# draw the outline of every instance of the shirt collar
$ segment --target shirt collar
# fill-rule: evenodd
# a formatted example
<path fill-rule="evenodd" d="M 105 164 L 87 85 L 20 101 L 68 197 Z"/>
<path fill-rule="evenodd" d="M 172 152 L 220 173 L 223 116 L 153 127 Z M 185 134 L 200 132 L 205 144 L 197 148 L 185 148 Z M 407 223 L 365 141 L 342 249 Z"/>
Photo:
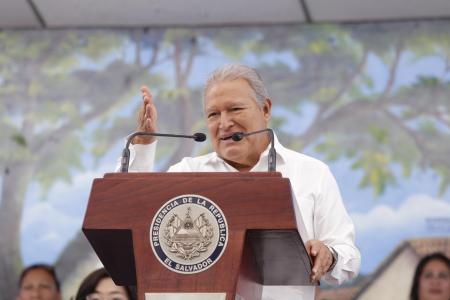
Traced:
<path fill-rule="evenodd" d="M 274 145 L 277 155 L 277 163 L 279 158 L 282 160 L 279 162 L 285 163 L 287 159 L 288 153 L 288 149 L 283 146 L 279 141 L 276 134 L 274 132 Z M 261 154 L 261 158 L 269 156 L 268 155 L 269 151 L 271 147 L 271 146 L 270 142 L 269 144 L 265 151 Z"/>

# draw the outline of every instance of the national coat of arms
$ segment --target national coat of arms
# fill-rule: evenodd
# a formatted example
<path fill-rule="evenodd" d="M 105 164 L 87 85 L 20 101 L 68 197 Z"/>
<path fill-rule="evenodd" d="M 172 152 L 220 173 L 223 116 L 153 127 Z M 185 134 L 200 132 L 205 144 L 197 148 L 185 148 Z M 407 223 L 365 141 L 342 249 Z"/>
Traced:
<path fill-rule="evenodd" d="M 228 227 L 224 214 L 216 204 L 207 198 L 199 195 L 181 195 L 170 200 L 164 204 L 154 216 L 150 229 L 150 242 L 154 253 L 162 264 L 173 271 L 181 273 L 195 273 L 203 271 L 212 266 L 220 257 L 224 251 L 228 240 Z"/>
<path fill-rule="evenodd" d="M 211 244 L 211 240 L 214 236 L 213 227 L 205 216 L 205 213 L 201 213 L 195 220 L 192 219 L 191 214 L 191 207 L 188 206 L 185 218 L 184 219 L 180 218 L 177 214 L 173 214 L 170 218 L 168 223 L 164 231 L 164 237 L 168 246 L 170 247 L 170 251 L 176 254 L 176 256 L 186 260 L 190 260 L 201 255 L 199 254 L 206 251 L 208 246 Z"/>

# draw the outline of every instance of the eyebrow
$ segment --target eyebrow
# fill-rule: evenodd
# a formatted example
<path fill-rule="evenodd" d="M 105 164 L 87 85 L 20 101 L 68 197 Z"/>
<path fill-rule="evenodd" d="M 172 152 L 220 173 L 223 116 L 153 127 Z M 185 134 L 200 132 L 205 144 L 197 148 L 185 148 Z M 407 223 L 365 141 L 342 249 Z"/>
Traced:
<path fill-rule="evenodd" d="M 31 282 L 31 283 L 22 284 L 21 288 L 24 287 L 35 286 L 33 285 L 42 286 L 53 286 L 53 284 L 51 283 L 41 282 L 35 283 Z"/>
<path fill-rule="evenodd" d="M 248 106 L 248 103 L 244 103 L 246 102 L 239 100 L 234 101 L 236 102 L 231 103 L 230 107 L 231 106 Z M 217 108 L 217 106 L 215 105 L 211 106 L 205 106 L 205 111 L 207 112 L 212 110 L 216 110 Z"/>
<path fill-rule="evenodd" d="M 113 292 L 109 292 L 108 295 L 119 294 L 123 294 L 123 292 L 119 291 L 111 291 Z M 103 293 L 97 290 L 94 290 L 93 294 L 101 294 Z"/>
<path fill-rule="evenodd" d="M 205 112 L 208 112 L 216 110 L 216 107 L 214 106 L 212 107 L 205 107 L 204 111 L 205 109 Z"/>

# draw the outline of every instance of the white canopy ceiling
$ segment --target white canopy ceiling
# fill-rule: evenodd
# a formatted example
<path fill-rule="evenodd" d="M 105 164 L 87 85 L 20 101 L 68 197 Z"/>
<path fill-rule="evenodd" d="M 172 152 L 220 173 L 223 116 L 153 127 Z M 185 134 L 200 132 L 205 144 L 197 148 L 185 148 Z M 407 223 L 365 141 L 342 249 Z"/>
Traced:
<path fill-rule="evenodd" d="M 35 28 L 40 29 L 49 28 L 120 27 L 139 27 L 172 25 L 181 26 L 263 24 L 272 24 L 332 21 L 349 22 L 392 20 L 432 18 L 450 18 L 450 0 L 293 0 L 141 0 L 0 0 L 0 28 Z"/>

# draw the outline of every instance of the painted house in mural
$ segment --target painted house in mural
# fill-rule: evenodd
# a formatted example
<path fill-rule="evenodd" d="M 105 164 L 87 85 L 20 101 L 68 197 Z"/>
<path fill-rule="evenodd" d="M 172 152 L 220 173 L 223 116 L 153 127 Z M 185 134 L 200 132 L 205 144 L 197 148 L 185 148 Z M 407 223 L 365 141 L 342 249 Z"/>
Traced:
<path fill-rule="evenodd" d="M 441 252 L 450 257 L 450 237 L 435 237 L 433 238 L 422 238 L 412 239 L 404 241 L 388 256 L 385 259 L 370 277 L 353 286 L 341 288 L 324 290 L 317 293 L 316 300 L 377 300 L 381 299 L 386 300 L 408 300 L 414 274 L 417 265 L 421 257 L 436 252 Z"/>

